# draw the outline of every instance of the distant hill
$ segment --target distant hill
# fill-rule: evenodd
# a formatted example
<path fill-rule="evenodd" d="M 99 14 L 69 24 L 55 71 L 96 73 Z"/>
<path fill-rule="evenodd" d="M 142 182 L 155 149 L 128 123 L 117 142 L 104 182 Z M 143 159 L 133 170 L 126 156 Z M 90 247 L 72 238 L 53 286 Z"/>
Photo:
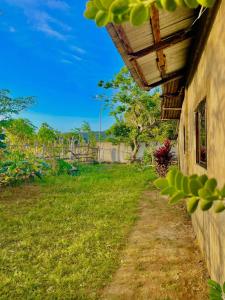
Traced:
<path fill-rule="evenodd" d="M 101 134 L 101 139 L 102 141 L 106 140 L 107 137 L 106 132 L 107 131 L 102 131 Z M 97 131 L 92 132 L 95 134 L 97 141 L 99 140 L 99 132 Z M 87 140 L 88 138 L 88 134 L 84 132 L 85 133 L 81 133 L 84 139 Z"/>

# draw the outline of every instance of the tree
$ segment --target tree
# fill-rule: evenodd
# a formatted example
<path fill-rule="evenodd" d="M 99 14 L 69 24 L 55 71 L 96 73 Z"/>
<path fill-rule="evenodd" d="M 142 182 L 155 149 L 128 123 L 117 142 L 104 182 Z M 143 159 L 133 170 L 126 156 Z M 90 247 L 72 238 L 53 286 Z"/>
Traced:
<path fill-rule="evenodd" d="M 50 126 L 46 123 L 42 123 L 38 131 L 37 136 L 39 141 L 44 144 L 52 143 L 52 142 L 56 141 L 57 137 L 57 132 Z"/>
<path fill-rule="evenodd" d="M 60 134 L 60 138 L 62 138 L 65 144 L 66 143 L 73 141 L 77 144 L 82 144 L 83 140 L 83 138 L 80 128 L 73 128 L 75 129 L 71 129 L 71 131 L 63 133 Z"/>
<path fill-rule="evenodd" d="M 82 144 L 84 142 L 84 138 L 80 128 L 74 128 L 72 131 L 73 137 L 75 140 L 77 144 Z"/>
<path fill-rule="evenodd" d="M 131 76 L 127 68 L 125 66 L 114 78 L 114 79 L 108 82 L 100 81 L 99 86 L 113 91 L 112 95 L 106 98 L 106 102 L 110 109 L 111 113 L 110 113 L 115 119 L 115 124 L 107 131 L 115 141 L 128 143 L 132 149 L 131 161 L 135 161 L 142 142 L 146 142 L 163 140 L 168 134 L 168 129 L 171 129 L 172 125 L 168 123 L 161 125 L 160 114 L 161 103 L 160 102 L 159 91 L 155 90 L 154 93 L 150 93 L 139 88 Z"/>
<path fill-rule="evenodd" d="M 10 95 L 10 91 L 8 90 L 0 90 L 0 116 L 2 120 L 9 119 L 12 115 L 17 114 L 18 114 L 22 111 L 30 106 L 34 103 L 35 98 L 31 96 L 27 97 L 12 98 Z"/>
<path fill-rule="evenodd" d="M 26 119 L 18 118 L 20 119 L 9 120 L 5 128 L 7 138 L 15 145 L 22 144 L 30 142 L 34 139 L 36 127 L 32 124 L 30 120 Z"/>
<path fill-rule="evenodd" d="M 8 90 L 0 90 L 0 136 L 1 134 L 0 141 L 0 149 L 4 149 L 6 148 L 5 137 L 6 137 L 4 131 L 3 133 L 3 128 L 7 126 L 8 125 L 8 121 L 12 115 L 20 113 L 20 112 L 28 107 L 34 103 L 34 97 L 28 97 L 12 98 L 10 95 L 10 91 Z"/>
<path fill-rule="evenodd" d="M 84 134 L 88 144 L 92 145 L 90 146 L 95 146 L 96 144 L 96 138 L 95 134 L 92 130 L 90 124 L 88 122 L 84 121 L 81 126 L 80 131 Z"/>

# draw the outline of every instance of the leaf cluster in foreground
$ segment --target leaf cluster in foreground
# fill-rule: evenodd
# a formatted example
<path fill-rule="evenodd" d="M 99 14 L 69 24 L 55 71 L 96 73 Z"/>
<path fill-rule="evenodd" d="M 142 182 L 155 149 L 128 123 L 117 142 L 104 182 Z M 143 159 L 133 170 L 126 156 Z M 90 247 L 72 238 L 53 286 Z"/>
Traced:
<path fill-rule="evenodd" d="M 182 174 L 179 170 L 173 169 L 167 173 L 166 178 L 158 178 L 155 182 L 155 186 L 161 190 L 161 194 L 169 196 L 169 204 L 176 204 L 182 200 L 186 198 L 187 209 L 190 214 L 194 213 L 199 206 L 202 211 L 206 211 L 213 207 L 215 213 L 219 213 L 225 210 L 224 197 L 225 199 L 225 186 L 221 189 L 217 188 L 217 180 L 213 178 L 209 179 L 206 174 L 201 176 L 196 175 L 186 176 Z"/>
<path fill-rule="evenodd" d="M 158 9 L 163 9 L 171 12 L 176 10 L 178 6 L 179 7 L 184 7 L 194 9 L 200 5 L 204 7 L 212 7 L 215 1 L 216 0 L 89 0 L 86 4 L 86 9 L 84 15 L 87 19 L 91 19 L 96 22 L 97 26 L 102 27 L 106 26 L 110 22 L 117 24 L 121 24 L 126 22 L 130 22 L 133 26 L 139 26 L 146 22 L 149 18 L 151 13 L 152 5 L 155 4 Z"/>

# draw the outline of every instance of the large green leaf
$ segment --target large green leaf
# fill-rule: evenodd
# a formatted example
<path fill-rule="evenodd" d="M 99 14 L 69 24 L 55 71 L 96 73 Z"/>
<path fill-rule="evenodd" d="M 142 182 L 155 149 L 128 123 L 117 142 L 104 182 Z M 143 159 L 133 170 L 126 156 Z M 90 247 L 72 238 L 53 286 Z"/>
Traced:
<path fill-rule="evenodd" d="M 202 174 L 199 178 L 199 180 L 203 186 L 204 186 L 207 180 L 208 180 L 208 177 L 205 173 L 203 176 Z"/>
<path fill-rule="evenodd" d="M 182 185 L 182 189 L 185 194 L 187 195 L 191 194 L 190 193 L 189 178 L 187 176 L 183 176 Z"/>
<path fill-rule="evenodd" d="M 164 189 L 168 187 L 168 180 L 165 178 L 159 178 L 154 181 L 154 185 L 159 189 Z"/>
<path fill-rule="evenodd" d="M 225 197 L 225 185 L 224 185 L 220 192 L 220 194 L 224 199 Z"/>
<path fill-rule="evenodd" d="M 192 197 L 188 199 L 187 202 L 187 210 L 190 214 L 194 213 L 198 206 L 199 200 L 199 198 L 197 197 Z"/>
<path fill-rule="evenodd" d="M 108 24 L 109 17 L 109 13 L 101 10 L 97 12 L 95 19 L 96 23 L 98 27 L 102 27 L 106 26 L 107 22 Z"/>
<path fill-rule="evenodd" d="M 199 188 L 200 190 L 202 186 L 199 180 L 197 179 L 192 179 L 189 181 L 189 185 L 191 193 L 195 196 L 199 196 L 198 195 Z"/>
<path fill-rule="evenodd" d="M 173 187 L 167 187 L 161 191 L 161 194 L 164 195 L 172 196 L 176 193 L 176 189 Z"/>
<path fill-rule="evenodd" d="M 144 5 L 144 4 L 140 2 L 132 8 L 130 16 L 130 20 L 131 24 L 135 26 L 139 26 L 145 22 L 149 19 L 149 8 Z"/>
<path fill-rule="evenodd" d="M 204 187 L 210 191 L 212 194 L 215 190 L 217 185 L 217 180 L 214 178 L 210 178 L 212 179 L 208 179 L 206 182 Z"/>
<path fill-rule="evenodd" d="M 126 13 L 129 9 L 129 1 L 127 0 L 115 0 L 110 7 L 112 13 L 115 14 L 120 14 L 118 15 Z"/>
<path fill-rule="evenodd" d="M 224 211 L 225 210 L 225 206 L 223 202 L 221 201 L 217 201 L 219 202 L 215 203 L 214 208 L 215 213 L 219 213 Z"/>
<path fill-rule="evenodd" d="M 169 204 L 173 205 L 176 204 L 183 199 L 184 199 L 185 195 L 183 192 L 179 191 L 175 193 L 169 200 Z"/>
<path fill-rule="evenodd" d="M 178 172 L 177 173 L 175 179 L 175 186 L 177 190 L 182 190 L 183 189 L 182 184 L 183 179 L 183 175 L 180 171 Z"/>
<path fill-rule="evenodd" d="M 203 199 L 200 199 L 200 206 L 203 211 L 207 211 L 208 210 L 212 207 L 213 203 L 214 202 Z"/>
<path fill-rule="evenodd" d="M 211 191 L 204 187 L 205 188 L 201 188 L 198 190 L 198 194 L 201 198 L 206 199 L 207 199 L 212 196 L 212 195 Z"/>
<path fill-rule="evenodd" d="M 175 186 L 175 180 L 178 170 L 174 169 L 173 169 L 169 171 L 166 177 L 170 186 Z"/>
<path fill-rule="evenodd" d="M 208 282 L 209 287 L 214 289 L 221 293 L 222 293 L 222 289 L 220 285 L 220 284 L 215 281 L 211 279 L 209 279 Z"/>
<path fill-rule="evenodd" d="M 175 11 L 177 6 L 176 7 L 176 2 L 173 0 L 161 0 L 162 7 L 166 10 L 171 11 Z"/>

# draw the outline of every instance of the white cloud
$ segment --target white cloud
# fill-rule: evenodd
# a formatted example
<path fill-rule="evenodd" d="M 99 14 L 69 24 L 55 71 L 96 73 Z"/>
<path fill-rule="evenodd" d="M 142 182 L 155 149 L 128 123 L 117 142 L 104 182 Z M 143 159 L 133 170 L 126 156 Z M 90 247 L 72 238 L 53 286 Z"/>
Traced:
<path fill-rule="evenodd" d="M 86 52 L 87 51 L 77 46 L 71 46 L 70 49 L 76 52 L 81 54 L 85 54 Z"/>
<path fill-rule="evenodd" d="M 70 8 L 68 4 L 64 1 L 56 0 L 48 0 L 47 2 L 46 0 L 46 5 L 50 8 L 52 9 L 67 10 Z"/>
<path fill-rule="evenodd" d="M 52 9 L 66 10 L 70 8 L 70 7 L 66 1 L 60 0 L 21 0 L 3 0 L 7 3 L 11 5 L 15 5 L 15 6 L 23 8 L 30 7 L 35 7 L 46 6 Z"/>
<path fill-rule="evenodd" d="M 72 61 L 76 60 L 77 61 L 82 61 L 83 59 L 83 58 L 77 55 L 75 55 L 69 52 L 64 51 L 60 51 L 59 50 L 60 54 L 65 58 L 60 61 L 65 63 L 68 62 L 73 63 Z"/>
<path fill-rule="evenodd" d="M 61 63 L 68 64 L 73 64 L 73 62 L 69 60 L 65 59 L 63 59 L 62 58 Z"/>
<path fill-rule="evenodd" d="M 5 2 L 11 5 L 16 6 L 22 9 L 27 19 L 29 24 L 31 24 L 32 28 L 54 38 L 61 40 L 67 40 L 67 33 L 72 30 L 72 28 L 60 20 L 53 17 L 48 13 L 44 10 L 44 6 L 47 6 L 52 9 L 59 9 L 64 10 L 69 8 L 69 5 L 65 1 L 57 0 L 47 0 L 49 1 L 43 0 L 5 0 Z"/>
<path fill-rule="evenodd" d="M 74 59 L 78 61 L 82 61 L 82 58 L 76 55 L 71 55 Z"/>
<path fill-rule="evenodd" d="M 65 31 L 69 31 L 71 28 L 60 21 L 54 18 L 47 13 L 43 11 L 38 10 L 34 10 L 30 9 L 32 10 L 26 11 L 27 18 L 28 16 L 29 21 L 36 30 L 45 33 L 45 34 L 56 38 L 62 40 L 66 40 L 67 37 Z M 59 30 L 53 27 L 54 24 L 57 28 L 62 28 L 64 32 L 62 32 Z M 30 15 L 31 16 L 33 17 L 31 19 Z"/>

